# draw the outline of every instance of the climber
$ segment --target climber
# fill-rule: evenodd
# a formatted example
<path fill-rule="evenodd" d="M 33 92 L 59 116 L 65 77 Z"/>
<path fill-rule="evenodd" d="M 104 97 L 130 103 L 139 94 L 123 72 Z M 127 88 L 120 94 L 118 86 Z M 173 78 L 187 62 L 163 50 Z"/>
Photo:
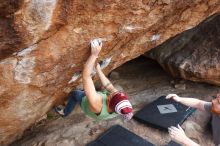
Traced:
<path fill-rule="evenodd" d="M 181 103 L 187 106 L 195 108 L 199 110 L 210 112 L 212 113 L 212 129 L 214 142 L 216 146 L 219 146 L 220 144 L 220 94 L 216 94 L 218 95 L 211 101 L 213 102 L 208 102 L 193 98 L 191 98 L 179 97 L 178 95 L 174 94 L 170 94 L 165 97 L 168 99 L 173 99 L 177 102 Z M 182 128 L 178 125 L 178 127 L 170 126 L 172 127 L 168 128 L 169 134 L 172 140 L 176 142 L 185 146 L 198 146 L 200 145 L 196 143 L 186 136 L 185 133 Z"/>
<path fill-rule="evenodd" d="M 57 107 L 55 107 L 55 111 L 61 115 L 65 117 L 65 116 L 69 115 L 74 108 L 77 102 L 79 102 L 84 113 L 88 115 L 90 117 L 96 120 L 102 120 L 109 119 L 114 117 L 118 114 L 122 116 L 127 121 L 131 119 L 133 115 L 132 108 L 132 106 L 128 99 L 128 97 L 126 93 L 117 90 L 103 73 L 99 64 L 96 65 L 96 71 L 100 79 L 103 86 L 106 90 L 104 91 L 96 91 L 95 86 L 91 77 L 95 62 L 98 57 L 99 53 L 100 52 L 102 47 L 102 43 L 101 39 L 95 39 L 91 41 L 91 54 L 85 63 L 82 75 L 84 91 L 80 90 L 75 90 L 70 93 L 68 98 L 68 102 L 65 108 L 64 109 Z"/>

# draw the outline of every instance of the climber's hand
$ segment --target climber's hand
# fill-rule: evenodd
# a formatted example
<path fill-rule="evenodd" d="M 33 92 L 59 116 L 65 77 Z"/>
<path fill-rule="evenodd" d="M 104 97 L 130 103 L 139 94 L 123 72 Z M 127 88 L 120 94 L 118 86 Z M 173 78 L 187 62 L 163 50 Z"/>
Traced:
<path fill-rule="evenodd" d="M 91 54 L 97 56 L 98 56 L 100 51 L 101 51 L 102 46 L 102 42 L 101 39 L 93 39 L 95 40 L 91 40 Z"/>
<path fill-rule="evenodd" d="M 99 63 L 97 63 L 96 68 L 97 71 L 101 70 L 101 67 Z"/>

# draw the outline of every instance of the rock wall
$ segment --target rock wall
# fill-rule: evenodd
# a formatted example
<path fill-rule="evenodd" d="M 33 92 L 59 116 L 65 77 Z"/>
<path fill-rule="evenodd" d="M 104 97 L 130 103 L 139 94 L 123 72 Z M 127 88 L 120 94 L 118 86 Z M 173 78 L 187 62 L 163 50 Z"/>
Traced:
<path fill-rule="evenodd" d="M 154 59 L 156 59 L 163 68 L 172 75 L 176 77 L 180 77 L 186 79 L 194 81 L 210 83 L 211 84 L 220 85 L 220 27 L 219 29 L 220 23 L 220 12 L 208 18 L 203 22 L 196 27 L 181 34 L 171 39 L 147 53 L 147 55 Z"/>
<path fill-rule="evenodd" d="M 103 39 L 104 45 L 99 60 L 104 60 L 105 64 L 102 67 L 106 73 L 126 62 L 142 54 L 177 34 L 193 27 L 209 16 L 219 11 L 220 7 L 218 0 L 154 0 L 130 1 L 106 0 L 19 0 L 18 1 L 10 0 L 6 1 L 0 0 L 0 87 L 0 145 L 6 145 L 10 143 L 21 136 L 24 130 L 34 123 L 50 109 L 56 102 L 61 101 L 70 90 L 76 86 L 81 84 L 81 78 L 80 74 L 84 63 L 90 52 L 89 43 L 91 39 L 99 37 Z"/>

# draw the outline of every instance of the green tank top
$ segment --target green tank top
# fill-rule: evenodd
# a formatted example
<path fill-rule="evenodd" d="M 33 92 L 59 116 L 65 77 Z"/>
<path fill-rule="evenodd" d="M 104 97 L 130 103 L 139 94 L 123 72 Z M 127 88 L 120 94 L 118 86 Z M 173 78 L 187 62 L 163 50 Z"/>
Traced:
<path fill-rule="evenodd" d="M 114 112 L 110 114 L 107 109 L 107 92 L 105 91 L 103 92 L 98 92 L 98 95 L 99 93 L 102 97 L 102 109 L 100 114 L 98 116 L 97 114 L 90 111 L 89 106 L 88 100 L 86 96 L 84 97 L 83 98 L 81 103 L 81 107 L 85 114 L 92 118 L 93 119 L 97 121 L 109 119 L 113 118 L 117 116 L 118 115 Z"/>

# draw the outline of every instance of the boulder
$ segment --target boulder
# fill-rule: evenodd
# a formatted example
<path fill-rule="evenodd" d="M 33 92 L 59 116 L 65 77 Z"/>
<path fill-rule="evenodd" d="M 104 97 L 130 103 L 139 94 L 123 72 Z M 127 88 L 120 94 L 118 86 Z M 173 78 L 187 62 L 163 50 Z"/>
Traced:
<path fill-rule="evenodd" d="M 75 87 L 81 84 L 81 72 L 84 64 L 90 53 L 90 49 L 89 44 L 90 40 L 98 37 L 102 39 L 104 43 L 99 59 L 106 62 L 103 72 L 108 73 L 115 68 L 155 47 L 171 37 L 195 26 L 209 16 L 219 11 L 220 7 L 218 0 L 207 1 L 193 0 L 174 0 L 170 1 L 158 0 L 127 1 L 109 0 L 30 0 L 7 0 L 9 1 L 0 0 L 0 87 L 0 145 L 4 146 L 21 137 L 25 129 L 29 127 L 48 112 L 54 104 L 60 101 Z"/>
<path fill-rule="evenodd" d="M 168 72 L 175 77 L 180 77 L 185 79 L 194 81 L 210 83 L 211 84 L 220 85 L 220 27 L 219 29 L 220 21 L 220 13 L 216 14 L 208 18 L 203 22 L 196 27 L 192 29 L 186 31 L 170 39 L 166 42 L 148 52 L 146 55 L 158 61 L 161 66 Z"/>

